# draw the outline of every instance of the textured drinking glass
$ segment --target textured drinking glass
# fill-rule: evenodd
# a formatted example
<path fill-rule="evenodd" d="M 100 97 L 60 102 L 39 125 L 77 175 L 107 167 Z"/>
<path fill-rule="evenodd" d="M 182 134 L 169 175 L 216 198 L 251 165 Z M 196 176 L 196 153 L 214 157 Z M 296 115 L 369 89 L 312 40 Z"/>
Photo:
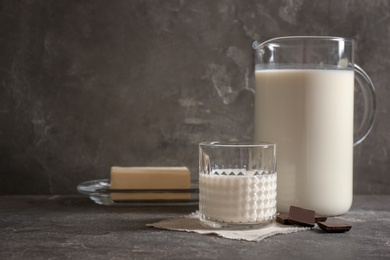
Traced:
<path fill-rule="evenodd" d="M 277 183 L 276 160 L 276 149 L 275 144 L 260 142 L 204 142 L 199 144 L 199 187 L 200 191 L 199 200 L 200 222 L 209 226 L 219 228 L 254 228 L 265 225 L 273 221 L 276 216 L 276 189 Z"/>

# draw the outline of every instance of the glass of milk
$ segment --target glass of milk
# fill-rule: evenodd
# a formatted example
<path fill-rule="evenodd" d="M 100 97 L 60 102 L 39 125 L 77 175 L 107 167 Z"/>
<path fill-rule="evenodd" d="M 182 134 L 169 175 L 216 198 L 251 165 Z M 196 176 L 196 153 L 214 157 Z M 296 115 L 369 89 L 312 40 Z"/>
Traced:
<path fill-rule="evenodd" d="M 263 43 L 254 42 L 256 63 L 255 68 L 256 89 L 255 100 L 255 140 L 268 140 L 278 145 L 278 212 L 284 213 L 288 212 L 290 205 L 298 206 L 315 210 L 318 214 L 330 216 L 345 214 L 352 204 L 353 186 L 353 146 L 360 143 L 369 133 L 373 125 L 376 105 L 374 87 L 370 79 L 362 69 L 354 64 L 354 40 L 335 37 L 283 37 L 269 40 Z M 354 129 L 354 94 L 355 82 L 364 95 L 364 115 L 359 128 Z"/>
<path fill-rule="evenodd" d="M 200 220 L 202 224 L 217 228 L 240 228 L 238 229 L 254 228 L 266 225 L 272 222 L 276 216 L 276 194 L 277 183 L 276 160 L 276 145 L 272 143 L 260 142 L 204 142 L 199 144 L 199 202 Z"/>

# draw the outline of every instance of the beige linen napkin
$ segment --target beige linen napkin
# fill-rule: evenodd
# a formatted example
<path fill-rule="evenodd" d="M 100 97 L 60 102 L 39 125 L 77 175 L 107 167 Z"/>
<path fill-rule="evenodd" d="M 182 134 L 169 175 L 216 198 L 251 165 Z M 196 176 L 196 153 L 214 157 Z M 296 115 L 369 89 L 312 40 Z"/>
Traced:
<path fill-rule="evenodd" d="M 309 229 L 311 228 L 302 227 L 281 225 L 281 224 L 275 222 L 269 225 L 262 228 L 257 229 L 241 230 L 236 230 L 218 229 L 210 227 L 206 227 L 201 225 L 199 219 L 199 213 L 198 211 L 178 218 L 164 220 L 146 225 L 147 226 L 162 229 L 181 231 L 189 232 L 193 232 L 201 234 L 215 234 L 222 237 L 230 239 L 252 241 L 260 241 L 268 237 L 279 234 L 287 234 L 305 230 Z"/>

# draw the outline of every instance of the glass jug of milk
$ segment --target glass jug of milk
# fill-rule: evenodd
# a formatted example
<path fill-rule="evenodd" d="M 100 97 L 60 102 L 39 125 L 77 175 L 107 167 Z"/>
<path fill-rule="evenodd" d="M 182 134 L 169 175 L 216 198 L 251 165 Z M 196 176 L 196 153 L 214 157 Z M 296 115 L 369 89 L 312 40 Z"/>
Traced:
<path fill-rule="evenodd" d="M 278 165 L 277 198 L 278 212 L 288 212 L 290 205 L 298 206 L 311 209 L 322 215 L 333 216 L 346 213 L 351 208 L 353 191 L 353 146 L 362 142 L 369 133 L 373 125 L 376 106 L 374 86 L 367 74 L 354 63 L 354 40 L 335 37 L 297 37 L 274 38 L 263 43 L 254 42 L 256 64 L 255 69 L 256 88 L 255 101 L 255 141 L 265 140 L 276 143 L 278 147 Z M 354 138 L 354 80 L 363 92 L 365 107 L 364 115 L 359 129 L 355 129 Z"/>

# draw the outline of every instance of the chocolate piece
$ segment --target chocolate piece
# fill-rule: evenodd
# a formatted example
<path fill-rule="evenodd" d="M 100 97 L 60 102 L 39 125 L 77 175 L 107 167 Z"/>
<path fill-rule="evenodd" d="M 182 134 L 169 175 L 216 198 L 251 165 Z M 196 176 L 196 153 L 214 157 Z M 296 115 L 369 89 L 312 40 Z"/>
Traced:
<path fill-rule="evenodd" d="M 276 221 L 279 223 L 285 225 L 290 225 L 289 221 L 288 221 L 289 219 L 289 215 L 287 214 L 279 214 L 278 216 L 277 214 Z"/>
<path fill-rule="evenodd" d="M 324 222 L 328 219 L 326 218 L 328 217 L 320 215 L 316 214 L 315 214 L 315 220 L 316 224 L 318 222 Z"/>
<path fill-rule="evenodd" d="M 341 233 L 349 231 L 352 227 L 351 225 L 345 223 L 339 222 L 318 222 L 317 224 L 320 228 L 326 232 L 331 233 Z"/>
<path fill-rule="evenodd" d="M 295 224 L 306 227 L 314 227 L 315 225 L 315 212 L 312 210 L 308 210 L 303 208 L 292 206 L 290 206 L 289 217 L 289 223 L 294 224 Z"/>

